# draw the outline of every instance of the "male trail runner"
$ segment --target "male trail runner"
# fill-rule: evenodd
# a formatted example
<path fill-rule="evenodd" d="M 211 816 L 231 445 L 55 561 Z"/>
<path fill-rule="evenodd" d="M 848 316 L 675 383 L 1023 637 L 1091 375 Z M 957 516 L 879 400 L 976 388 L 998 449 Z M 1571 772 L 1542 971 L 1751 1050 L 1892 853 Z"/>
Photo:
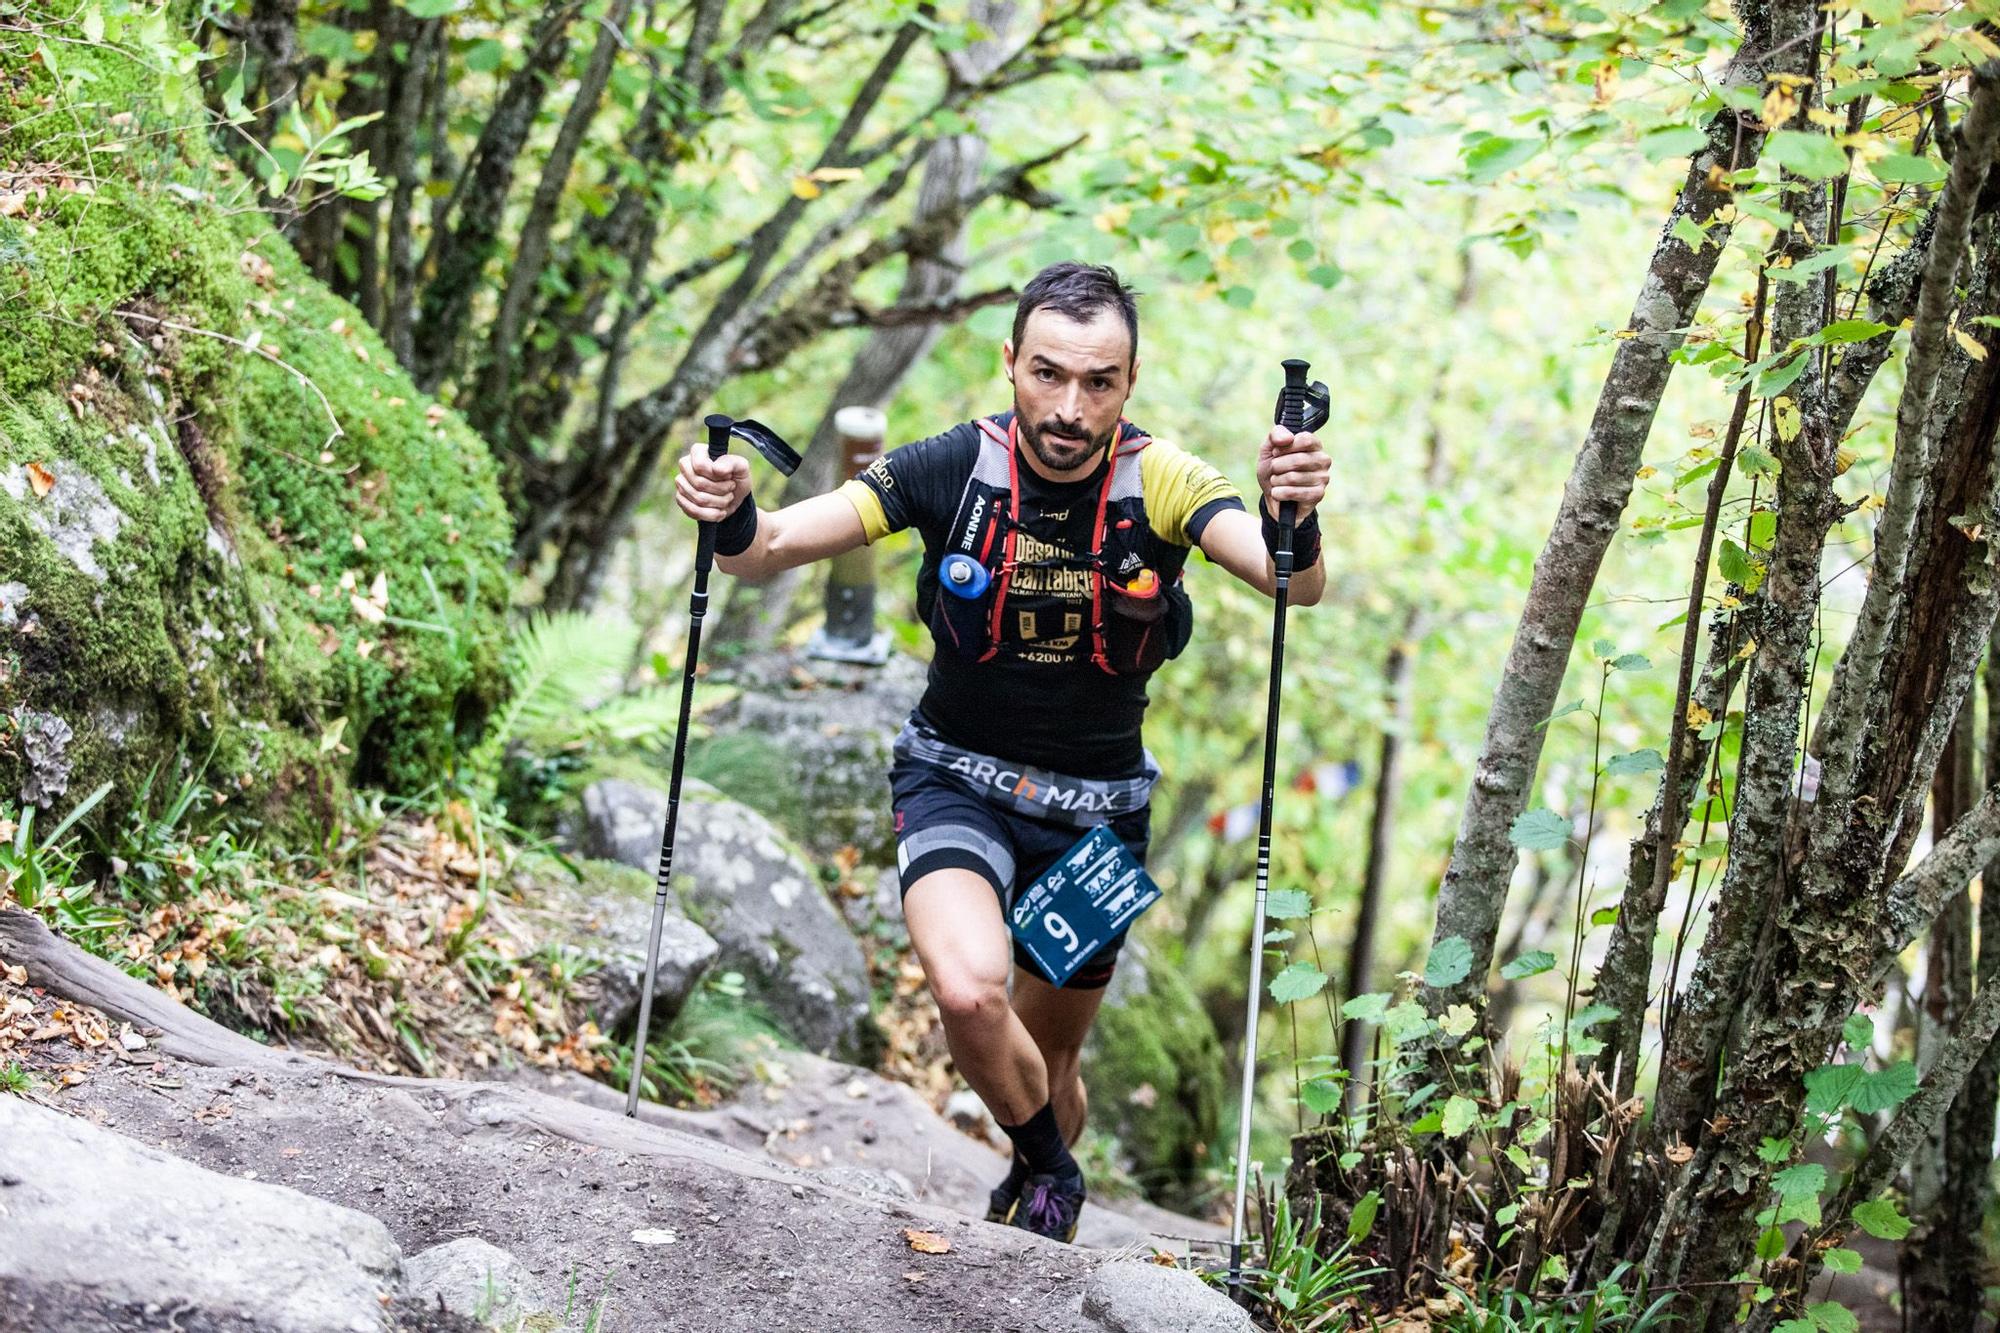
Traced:
<path fill-rule="evenodd" d="M 941 1015 L 953 1060 L 1016 1147 L 1008 1179 L 993 1191 L 989 1218 L 1069 1241 L 1087 1190 L 1070 1148 L 1087 1123 L 1079 1055 L 1115 965 L 1122 931 L 1058 988 L 1011 939 L 1004 909 L 1091 826 L 1105 824 L 1142 860 L 1148 839 L 1149 791 L 1159 772 L 1140 742 L 1149 674 L 1185 644 L 1192 611 L 1178 579 L 1190 547 L 1271 596 L 1280 503 L 1298 505 L 1290 602 L 1309 606 L 1324 590 L 1315 507 L 1325 492 L 1330 464 L 1313 434 L 1272 426 L 1258 454 L 1261 524 L 1217 471 L 1169 442 L 1151 438 L 1121 416 L 1139 372 L 1135 297 L 1109 268 L 1067 263 L 1047 267 L 1024 288 L 1001 356 L 1015 408 L 894 450 L 836 490 L 769 513 L 753 505 L 747 459 L 694 447 L 681 461 L 676 500 L 696 520 L 717 522 L 716 562 L 728 574 L 757 579 L 915 526 L 925 542 L 917 601 L 937 643 L 925 693 L 896 743 L 891 778 L 905 921 Z"/>

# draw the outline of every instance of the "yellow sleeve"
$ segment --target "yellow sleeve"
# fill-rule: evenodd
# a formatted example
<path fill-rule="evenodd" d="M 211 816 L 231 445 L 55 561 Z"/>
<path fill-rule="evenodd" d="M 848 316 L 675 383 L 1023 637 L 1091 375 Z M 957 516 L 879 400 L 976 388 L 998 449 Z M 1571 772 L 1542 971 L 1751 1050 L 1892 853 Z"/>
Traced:
<path fill-rule="evenodd" d="M 1192 546 L 1187 525 L 1200 510 L 1218 500 L 1241 500 L 1239 493 L 1230 481 L 1210 465 L 1175 444 L 1155 438 L 1141 455 L 1141 486 L 1148 523 L 1155 535 L 1175 545 Z"/>
<path fill-rule="evenodd" d="M 880 498 L 872 487 L 858 477 L 842 483 L 837 492 L 849 500 L 856 510 L 863 526 L 866 541 L 871 544 L 893 531 Z"/>

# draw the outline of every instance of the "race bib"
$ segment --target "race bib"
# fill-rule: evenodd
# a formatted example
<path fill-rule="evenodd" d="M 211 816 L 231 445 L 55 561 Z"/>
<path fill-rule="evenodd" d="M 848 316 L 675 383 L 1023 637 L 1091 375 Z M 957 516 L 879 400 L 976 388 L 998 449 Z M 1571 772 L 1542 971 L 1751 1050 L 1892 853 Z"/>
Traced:
<path fill-rule="evenodd" d="M 1121 841 L 1106 826 L 1088 831 L 1047 871 L 1018 894 L 1009 915 L 1012 933 L 1054 983 L 1062 985 L 1080 966 L 1162 896 L 1160 890 Z"/>

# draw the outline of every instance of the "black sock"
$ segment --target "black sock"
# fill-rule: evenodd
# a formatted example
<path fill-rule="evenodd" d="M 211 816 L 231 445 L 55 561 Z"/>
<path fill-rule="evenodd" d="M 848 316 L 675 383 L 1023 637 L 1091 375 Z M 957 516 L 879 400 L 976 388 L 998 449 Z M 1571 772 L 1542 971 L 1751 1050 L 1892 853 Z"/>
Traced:
<path fill-rule="evenodd" d="M 1030 1173 L 1081 1177 L 1081 1172 L 1065 1141 L 1056 1119 L 1052 1103 L 1046 1104 L 1027 1121 L 1019 1126 L 1000 1126 L 1016 1147 L 1018 1158 L 1025 1160 Z"/>
<path fill-rule="evenodd" d="M 1024 1156 L 1017 1150 L 1011 1156 L 1008 1174 L 1002 1188 L 1018 1194 L 1031 1173 L 1031 1169 Z"/>

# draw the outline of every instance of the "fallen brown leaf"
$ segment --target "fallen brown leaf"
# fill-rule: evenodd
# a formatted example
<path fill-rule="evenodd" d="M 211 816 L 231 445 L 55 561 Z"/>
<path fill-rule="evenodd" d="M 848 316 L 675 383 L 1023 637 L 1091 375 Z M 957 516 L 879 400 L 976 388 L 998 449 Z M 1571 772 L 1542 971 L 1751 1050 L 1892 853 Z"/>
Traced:
<path fill-rule="evenodd" d="M 37 462 L 30 462 L 26 466 L 31 488 L 38 499 L 46 496 L 54 487 L 57 479 L 54 473 L 42 464 Z"/>
<path fill-rule="evenodd" d="M 905 1228 L 903 1233 L 910 1248 L 918 1252 L 928 1254 L 940 1254 L 949 1253 L 951 1246 L 949 1240 L 940 1234 L 913 1228 Z"/>

